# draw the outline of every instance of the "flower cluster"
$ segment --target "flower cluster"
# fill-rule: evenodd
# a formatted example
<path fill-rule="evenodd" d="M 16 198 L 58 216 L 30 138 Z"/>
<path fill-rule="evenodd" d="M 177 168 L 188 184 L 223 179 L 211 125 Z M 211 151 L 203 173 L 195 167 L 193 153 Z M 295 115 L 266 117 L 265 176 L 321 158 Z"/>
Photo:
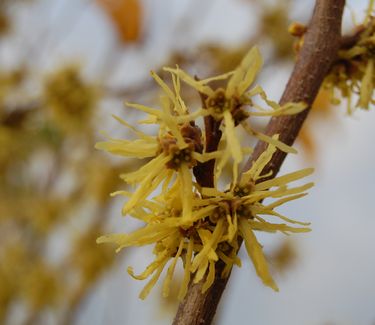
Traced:
<path fill-rule="evenodd" d="M 356 104 L 357 107 L 368 109 L 370 105 L 375 103 L 374 93 L 375 77 L 374 71 L 375 51 L 375 20 L 373 16 L 365 26 L 361 26 L 354 38 L 357 39 L 355 43 L 339 51 L 339 58 L 336 64 L 334 64 L 330 73 L 326 78 L 324 86 L 332 91 L 332 97 L 335 104 L 340 103 L 339 99 L 336 98 L 333 93 L 335 89 L 339 90 L 342 97 L 347 98 L 348 102 L 348 111 L 352 112 L 352 94 L 357 94 L 359 99 Z"/>
<path fill-rule="evenodd" d="M 47 77 L 44 87 L 44 95 L 46 107 L 50 112 L 52 119 L 59 125 L 67 131 L 81 130 L 84 126 L 90 124 L 86 122 L 90 120 L 91 116 L 97 102 L 98 92 L 95 87 L 85 82 L 80 75 L 80 71 L 78 66 L 70 65 L 72 66 L 67 66 L 55 72 Z"/>
<path fill-rule="evenodd" d="M 304 196 L 313 183 L 292 187 L 288 184 L 311 174 L 312 169 L 306 169 L 271 179 L 269 173 L 264 175 L 263 171 L 277 149 L 287 152 L 296 152 L 292 148 L 281 142 L 276 135 L 269 137 L 251 127 L 247 120 L 254 116 L 275 116 L 300 113 L 306 106 L 302 103 L 291 103 L 281 106 L 269 99 L 259 85 L 249 90 L 263 62 L 258 49 L 253 47 L 235 70 L 220 76 L 202 80 L 192 77 L 178 68 L 164 68 L 170 73 L 172 82 L 171 88 L 155 73 L 151 74 L 163 91 L 160 109 L 137 104 L 127 104 L 148 114 L 148 118 L 138 123 L 143 124 L 156 124 L 159 128 L 156 136 L 150 136 L 120 118 L 115 118 L 135 134 L 136 140 L 112 139 L 97 144 L 97 148 L 122 156 L 142 159 L 147 158 L 147 163 L 137 170 L 120 176 L 127 184 L 136 185 L 135 192 L 119 191 L 114 193 L 128 198 L 123 208 L 123 213 L 141 221 L 145 225 L 128 234 L 112 234 L 100 237 L 97 243 L 114 243 L 118 246 L 117 250 L 132 246 L 154 245 L 155 260 L 140 274 L 136 275 L 131 267 L 127 271 L 134 279 L 142 280 L 152 277 L 139 296 L 144 299 L 158 280 L 165 268 L 167 269 L 163 287 L 163 295 L 168 297 L 169 289 L 178 260 L 182 260 L 184 276 L 179 293 L 180 300 L 184 297 L 190 280 L 197 282 L 204 281 L 202 290 L 206 291 L 212 284 L 216 276 L 226 277 L 234 265 L 242 265 L 237 253 L 241 240 L 245 242 L 246 249 L 258 275 L 266 286 L 279 290 L 270 273 L 260 244 L 253 231 L 275 232 L 279 231 L 284 233 L 309 231 L 308 224 L 292 220 L 275 211 L 278 206 Z M 252 135 L 268 144 L 267 148 L 245 173 L 239 175 L 238 170 L 245 157 L 252 149 L 243 147 L 236 133 L 239 124 Z M 203 106 L 193 111 L 187 107 L 181 96 L 181 81 L 194 88 L 201 94 Z M 195 172 L 197 168 L 204 169 L 208 161 L 215 162 L 213 187 L 205 187 L 201 179 L 210 175 Z M 231 183 L 222 189 L 220 175 L 225 166 L 230 166 L 232 173 Z M 206 126 L 213 121 L 218 128 L 212 135 L 202 132 L 198 118 L 203 118 Z M 217 145 L 213 150 L 207 146 L 208 136 L 217 138 Z M 257 104 L 254 98 L 257 94 L 269 108 L 267 109 Z M 225 266 L 222 273 L 218 275 L 216 264 L 220 260 Z M 212 81 L 226 86 L 215 88 L 211 86 Z M 264 199 L 274 199 L 272 203 L 264 204 Z M 274 222 L 268 218 L 281 221 L 281 223 Z"/>
<path fill-rule="evenodd" d="M 353 35 L 342 38 L 341 46 L 336 59 L 324 80 L 322 89 L 327 90 L 329 93 L 331 103 L 335 105 L 341 104 L 341 98 L 347 99 L 347 110 L 350 115 L 356 108 L 369 109 L 370 105 L 375 103 L 374 93 L 375 79 L 374 67 L 375 57 L 375 30 L 374 1 L 370 1 L 363 24 L 357 26 Z M 293 36 L 297 38 L 294 45 L 295 51 L 298 55 L 303 44 L 304 40 L 304 36 L 308 27 L 298 22 L 293 22 L 289 28 L 289 33 Z M 353 106 L 353 96 L 359 97 L 357 101 Z"/>
<path fill-rule="evenodd" d="M 97 87 L 92 83 L 81 78 L 81 70 L 77 67 L 63 65 L 45 79 L 36 78 L 35 71 L 21 64 L 10 70 L 0 70 L 0 227 L 1 235 L 0 258 L 0 325 L 11 322 L 14 306 L 18 304 L 24 306 L 23 323 L 41 323 L 47 314 L 53 313 L 56 323 L 74 323 L 73 318 L 97 282 L 114 264 L 115 259 L 111 247 L 103 245 L 97 246 L 94 241 L 104 231 L 112 203 L 109 194 L 118 188 L 119 180 L 117 176 L 125 164 L 115 164 L 98 152 L 93 154 L 92 147 L 95 138 L 97 102 Z M 64 254 L 57 252 L 51 260 L 49 252 L 51 240 L 57 234 L 63 238 Z M 95 213 L 82 227 L 88 205 L 95 209 Z M 68 186 L 60 186 L 67 175 L 71 181 Z M 39 84 L 37 91 L 29 84 Z M 77 227 L 72 228 L 73 215 Z M 15 0 L 8 3 L 14 5 Z"/>

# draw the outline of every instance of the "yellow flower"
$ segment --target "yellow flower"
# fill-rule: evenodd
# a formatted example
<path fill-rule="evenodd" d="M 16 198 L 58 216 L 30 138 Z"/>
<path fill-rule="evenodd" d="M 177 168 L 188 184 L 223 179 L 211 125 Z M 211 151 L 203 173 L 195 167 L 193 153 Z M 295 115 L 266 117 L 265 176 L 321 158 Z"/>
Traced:
<path fill-rule="evenodd" d="M 34 261 L 34 263 L 27 272 L 23 275 L 23 289 L 22 293 L 32 308 L 34 310 L 38 310 L 51 305 L 55 304 L 64 293 L 64 289 L 59 278 L 58 270 L 54 267 L 52 267 L 42 261 Z"/>
<path fill-rule="evenodd" d="M 154 244 L 155 259 L 141 275 L 136 276 L 130 267 L 127 272 L 140 281 L 154 274 L 139 296 L 143 299 L 146 297 L 159 278 L 164 268 L 169 263 L 167 274 L 163 287 L 163 294 L 167 297 L 178 258 L 182 258 L 184 266 L 184 276 L 179 295 L 180 300 L 184 297 L 192 274 L 196 283 L 202 280 L 207 273 L 202 289 L 205 292 L 212 284 L 215 278 L 215 265 L 218 260 L 222 260 L 226 265 L 222 277 L 227 276 L 234 264 L 241 266 L 241 260 L 236 256 L 238 248 L 238 240 L 243 238 L 249 256 L 253 262 L 256 272 L 265 285 L 277 290 L 277 286 L 271 276 L 261 246 L 255 236 L 254 231 L 276 232 L 280 231 L 284 233 L 309 231 L 308 224 L 290 219 L 275 211 L 278 206 L 306 195 L 305 191 L 309 189 L 313 184 L 309 183 L 294 188 L 287 185 L 312 173 L 312 169 L 305 169 L 269 180 L 261 181 L 266 176 L 261 174 L 264 167 L 271 159 L 276 147 L 269 145 L 268 149 L 261 155 L 248 172 L 244 173 L 239 183 L 228 191 L 222 192 L 212 188 L 202 188 L 198 191 L 193 192 L 191 217 L 187 223 L 183 216 L 183 199 L 179 194 L 179 189 L 183 184 L 177 182 L 167 191 L 156 197 L 152 201 L 143 200 L 130 212 L 133 217 L 144 222 L 145 226 L 129 234 L 116 234 L 99 237 L 98 243 L 112 242 L 118 245 L 118 250 L 131 246 L 140 246 Z M 281 219 L 284 223 L 275 223 L 265 220 L 264 216 Z M 276 200 L 272 203 L 266 205 L 261 202 L 268 197 Z M 285 223 L 296 224 L 303 227 L 294 227 Z M 126 196 L 132 194 L 125 192 L 117 192 Z"/>
<path fill-rule="evenodd" d="M 190 278 L 190 267 L 194 252 L 200 247 L 197 238 L 199 229 L 199 222 L 212 207 L 193 212 L 193 216 L 187 224 L 182 215 L 182 211 L 183 207 L 182 198 L 179 194 L 179 188 L 182 185 L 178 183 L 167 192 L 151 201 L 145 199 L 129 214 L 133 217 L 144 222 L 145 226 L 129 234 L 115 234 L 99 237 L 97 242 L 102 243 L 110 242 L 118 245 L 117 251 L 130 246 L 139 246 L 155 244 L 153 252 L 156 256 L 155 260 L 139 275 L 135 275 L 133 270 L 130 266 L 127 271 L 132 277 L 138 280 L 143 280 L 153 274 L 152 278 L 144 288 L 140 294 L 140 298 L 145 299 L 157 281 L 169 261 L 170 263 L 163 286 L 163 295 L 168 296 L 175 268 L 179 258 L 183 260 L 185 272 L 182 284 L 179 293 L 180 300 L 185 296 Z M 129 193 L 123 192 L 118 192 L 118 194 L 129 195 Z"/>
<path fill-rule="evenodd" d="M 271 6 L 265 4 L 261 19 L 261 27 L 262 35 L 269 38 L 272 42 L 273 48 L 273 55 L 276 56 L 276 59 L 287 59 L 291 57 L 293 45 L 293 41 L 288 32 L 289 14 L 291 10 L 291 2 L 287 1 L 271 5 Z"/>
<path fill-rule="evenodd" d="M 246 121 L 249 116 L 276 116 L 294 114 L 299 113 L 307 107 L 305 103 L 299 103 L 295 104 L 291 103 L 281 106 L 275 102 L 268 99 L 262 88 L 258 85 L 250 90 L 247 90 L 253 83 L 262 65 L 262 57 L 257 47 L 253 47 L 246 55 L 237 68 L 233 71 L 219 76 L 201 80 L 197 80 L 178 68 L 176 69 L 166 68 L 164 69 L 178 76 L 185 82 L 197 90 L 206 97 L 205 106 L 210 115 L 214 116 L 216 120 L 224 120 L 224 134 L 227 143 L 226 150 L 230 151 L 235 163 L 238 164 L 242 161 L 243 154 L 241 149 L 241 145 L 235 133 L 235 126 L 241 124 L 248 133 L 263 141 L 273 144 L 285 152 L 296 152 L 294 149 L 277 140 L 271 138 L 253 129 Z M 209 82 L 228 79 L 225 88 L 212 89 L 209 85 Z M 259 95 L 264 102 L 269 106 L 270 110 L 265 109 L 254 102 L 252 97 Z M 256 110 L 251 112 L 246 111 L 246 107 L 250 107 Z"/>
<path fill-rule="evenodd" d="M 333 104 L 339 104 L 341 101 L 334 94 L 336 90 L 339 91 L 341 96 L 347 99 L 347 109 L 348 113 L 353 113 L 352 100 L 352 94 L 358 94 L 358 100 L 355 106 L 365 109 L 369 109 L 370 105 L 375 103 L 374 93 L 375 79 L 374 68 L 375 54 L 375 18 L 368 16 L 365 21 L 367 21 L 365 26 L 359 26 L 360 30 L 358 40 L 354 45 L 349 48 L 339 51 L 337 63 L 333 65 L 329 74 L 324 81 L 324 87 L 330 90 Z"/>
<path fill-rule="evenodd" d="M 200 129 L 194 123 L 195 118 L 207 114 L 203 109 L 190 114 L 180 96 L 180 84 L 178 78 L 173 76 L 174 93 L 153 71 L 152 76 L 161 87 L 166 95 L 161 98 L 161 110 L 137 104 L 126 104 L 129 106 L 149 114 L 149 118 L 145 122 L 159 125 L 158 136 L 149 136 L 118 117 L 115 117 L 118 121 L 131 130 L 139 138 L 133 141 L 122 139 L 110 139 L 106 142 L 97 143 L 96 148 L 108 151 L 114 154 L 141 159 L 146 158 L 152 159 L 136 171 L 121 175 L 122 179 L 129 184 L 139 184 L 137 189 L 124 206 L 122 214 L 127 214 L 140 202 L 145 199 L 162 183 L 166 189 L 174 180 L 174 176 L 182 185 L 179 193 L 183 198 L 184 216 L 187 221 L 191 216 L 192 184 L 192 177 L 189 170 L 199 162 L 204 162 L 219 156 L 218 152 L 202 154 L 202 137 Z"/>
<path fill-rule="evenodd" d="M 292 220 L 275 211 L 278 206 L 304 196 L 313 183 L 289 188 L 289 183 L 310 175 L 313 169 L 306 169 L 269 180 L 261 173 L 277 149 L 295 153 L 295 150 L 279 141 L 277 136 L 269 137 L 252 129 L 244 120 L 249 116 L 274 116 L 297 113 L 306 108 L 304 104 L 288 104 L 281 106 L 269 100 L 260 86 L 247 90 L 253 82 L 262 62 L 258 49 L 254 47 L 245 57 L 236 70 L 220 76 L 198 81 L 179 69 L 165 69 L 171 73 L 173 88 L 169 87 L 157 74 L 151 74 L 163 91 L 160 109 L 137 104 L 127 105 L 148 114 L 148 118 L 137 123 L 156 124 L 159 128 L 156 136 L 148 135 L 119 118 L 114 117 L 136 135 L 136 140 L 112 139 L 96 144 L 97 148 L 122 156 L 149 160 L 136 171 L 121 176 L 126 183 L 138 186 L 133 193 L 123 191 L 115 192 L 128 198 L 122 212 L 142 222 L 142 227 L 132 233 L 107 235 L 98 238 L 97 243 L 113 243 L 118 246 L 117 250 L 132 246 L 153 245 L 154 260 L 140 275 L 135 275 L 131 267 L 127 271 L 133 278 L 141 280 L 151 277 L 139 296 L 145 299 L 167 267 L 163 288 L 163 295 L 168 296 L 177 263 L 181 259 L 183 263 L 184 275 L 178 296 L 181 300 L 185 295 L 191 278 L 195 283 L 203 281 L 202 292 L 211 287 L 217 274 L 216 262 L 222 261 L 225 266 L 220 276 L 227 277 L 233 265 L 242 265 L 237 253 L 242 238 L 258 275 L 266 285 L 279 290 L 271 276 L 261 247 L 253 231 L 277 232 L 308 232 L 307 224 Z M 242 148 L 234 130 L 239 123 L 251 134 L 268 143 L 268 148 L 252 166 L 249 170 L 238 177 L 238 165 L 243 161 L 243 155 L 253 149 Z M 201 168 L 209 160 L 216 160 L 216 168 L 213 175 L 217 185 L 222 169 L 230 164 L 233 172 L 231 185 L 228 190 L 222 191 L 215 187 L 210 188 L 202 187 L 202 181 L 197 179 L 198 184 L 193 182 L 191 169 L 196 166 Z M 195 123 L 196 119 L 208 116 L 216 120 L 218 125 L 223 121 L 223 137 L 216 138 L 219 150 L 207 154 L 208 137 L 222 134 L 203 136 L 201 130 Z M 193 112 L 189 111 L 180 95 L 180 79 L 194 87 L 206 98 L 204 107 Z M 214 90 L 208 85 L 211 81 L 228 79 L 226 88 Z M 258 94 L 272 110 L 266 110 L 254 103 L 251 98 Z M 249 113 L 244 110 L 246 106 L 254 107 L 257 111 Z M 267 216 L 284 222 L 276 223 L 266 220 Z M 274 203 L 264 204 L 263 199 L 274 199 Z M 160 194 L 150 197 L 159 188 Z M 296 224 L 301 226 L 295 227 L 288 224 Z M 234 162 L 229 164 L 231 157 Z M 212 175 L 211 168 L 208 174 Z"/>
<path fill-rule="evenodd" d="M 102 231 L 102 227 L 94 225 L 74 240 L 73 247 L 70 259 L 71 264 L 79 271 L 82 282 L 93 283 L 112 265 L 114 257 L 109 248 L 95 245 L 95 240 Z"/>
<path fill-rule="evenodd" d="M 285 203 L 302 197 L 306 195 L 305 191 L 312 187 L 314 183 L 308 183 L 304 185 L 295 187 L 288 187 L 289 183 L 300 179 L 311 174 L 313 169 L 306 169 L 295 172 L 269 180 L 262 181 L 263 178 L 269 175 L 261 175 L 264 166 L 271 160 L 272 156 L 276 150 L 275 146 L 269 145 L 267 149 L 252 166 L 247 172 L 242 175 L 238 184 L 232 187 L 230 191 L 222 192 L 212 188 L 204 188 L 200 191 L 205 198 L 201 201 L 208 201 L 207 205 L 200 203 L 203 207 L 216 206 L 210 217 L 211 222 L 217 222 L 217 228 L 221 219 L 225 226 L 220 226 L 217 242 L 225 242 L 230 245 L 234 244 L 233 249 L 237 248 L 238 237 L 244 239 L 245 245 L 249 256 L 253 263 L 258 276 L 262 279 L 264 284 L 276 290 L 278 290 L 269 272 L 267 263 L 262 251 L 262 247 L 258 242 L 253 232 L 255 230 L 259 231 L 272 232 L 280 231 L 284 233 L 293 232 L 305 232 L 311 229 L 304 227 L 293 227 L 286 224 L 273 223 L 265 220 L 263 216 L 267 216 L 276 217 L 285 222 L 305 226 L 309 223 L 303 223 L 290 219 L 275 211 L 274 209 Z M 193 265 L 193 270 L 199 266 L 199 253 L 194 260 Z M 267 205 L 263 204 L 262 201 L 268 198 L 276 199 L 276 201 Z"/>
<path fill-rule="evenodd" d="M 44 88 L 44 97 L 46 105 L 51 111 L 51 116 L 55 123 L 64 130 L 71 131 L 82 131 L 82 128 L 90 125 L 91 116 L 96 104 L 98 96 L 98 92 L 95 87 L 86 83 L 80 75 L 78 66 L 67 66 L 47 77 Z"/>

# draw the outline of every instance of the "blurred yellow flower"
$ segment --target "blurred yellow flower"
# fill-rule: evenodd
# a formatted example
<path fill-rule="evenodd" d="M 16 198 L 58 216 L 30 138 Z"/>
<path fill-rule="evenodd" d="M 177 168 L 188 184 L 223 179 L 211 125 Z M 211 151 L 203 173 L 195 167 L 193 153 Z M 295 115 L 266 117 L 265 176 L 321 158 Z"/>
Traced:
<path fill-rule="evenodd" d="M 98 236 L 103 230 L 100 226 L 94 226 L 95 227 L 91 227 L 77 238 L 73 243 L 71 260 L 72 264 L 78 269 L 82 278 L 82 282 L 93 283 L 113 262 L 113 255 L 108 247 L 99 247 L 95 245 L 95 241 Z"/>
<path fill-rule="evenodd" d="M 79 131 L 90 126 L 90 122 L 98 97 L 98 90 L 93 86 L 86 83 L 80 75 L 79 66 L 70 65 L 72 66 L 67 66 L 46 77 L 44 92 L 44 97 L 47 108 L 51 110 L 51 115 L 53 120 L 62 130 L 69 131 Z"/>
<path fill-rule="evenodd" d="M 352 113 L 354 109 L 353 106 L 353 94 L 358 95 L 358 100 L 354 107 L 369 109 L 370 105 L 375 103 L 374 93 L 375 79 L 374 66 L 375 56 L 374 52 L 375 46 L 375 17 L 368 16 L 366 25 L 358 26 L 357 36 L 358 38 L 356 42 L 348 48 L 345 48 L 339 51 L 337 62 L 333 65 L 331 71 L 326 78 L 323 86 L 331 91 L 332 101 L 334 104 L 338 104 L 342 101 L 335 95 L 335 91 L 339 92 L 340 96 L 347 99 L 347 109 L 348 113 Z"/>
<path fill-rule="evenodd" d="M 31 265 L 29 270 L 22 276 L 23 287 L 22 294 L 28 302 L 33 310 L 39 310 L 45 307 L 50 306 L 57 302 L 57 299 L 63 295 L 63 288 L 60 284 L 58 270 L 48 265 L 41 261 L 35 262 Z"/>

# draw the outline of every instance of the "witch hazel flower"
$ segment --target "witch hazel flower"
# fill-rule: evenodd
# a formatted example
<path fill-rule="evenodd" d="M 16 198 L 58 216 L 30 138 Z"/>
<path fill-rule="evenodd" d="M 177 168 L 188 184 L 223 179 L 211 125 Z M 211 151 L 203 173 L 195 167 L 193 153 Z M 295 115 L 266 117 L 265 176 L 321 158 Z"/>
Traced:
<path fill-rule="evenodd" d="M 167 271 L 163 286 L 163 296 L 169 296 L 170 287 L 177 263 L 181 259 L 184 270 L 184 275 L 179 292 L 179 298 L 181 299 L 185 296 L 191 276 L 191 264 L 194 257 L 202 248 L 202 243 L 198 234 L 205 231 L 205 226 L 202 221 L 205 217 L 213 208 L 209 207 L 192 210 L 192 216 L 187 223 L 183 216 L 183 204 L 179 189 L 181 185 L 178 180 L 172 187 L 151 200 L 144 200 L 129 214 L 133 217 L 143 222 L 144 226 L 134 232 L 127 234 L 113 234 L 100 237 L 97 241 L 99 243 L 113 243 L 118 246 L 117 251 L 127 247 L 134 246 L 154 245 L 153 251 L 155 258 L 140 275 L 135 275 L 133 268 L 129 266 L 128 273 L 135 279 L 140 280 L 144 280 L 149 277 L 151 278 L 139 295 L 141 299 L 145 299 L 160 277 L 163 270 L 167 267 Z M 130 195 L 126 192 L 122 191 L 115 194 Z M 206 259 L 207 263 L 211 256 L 209 253 Z M 211 261 L 212 266 L 215 261 Z"/>
<path fill-rule="evenodd" d="M 173 76 L 174 92 L 155 73 L 151 74 L 163 90 L 165 95 L 161 97 L 161 109 L 157 109 L 138 104 L 127 103 L 128 106 L 147 113 L 149 118 L 139 123 L 153 123 L 159 125 L 159 130 L 157 136 L 150 136 L 120 118 L 115 116 L 118 121 L 133 132 L 138 138 L 134 140 L 118 139 L 111 138 L 107 141 L 97 143 L 96 148 L 110 152 L 117 155 L 140 159 L 149 158 L 148 162 L 136 171 L 120 175 L 127 184 L 138 185 L 136 190 L 123 207 L 123 214 L 126 214 L 136 207 L 137 203 L 145 199 L 161 184 L 166 187 L 177 178 L 181 184 L 180 196 L 184 198 L 183 202 L 185 216 L 187 220 L 191 217 L 192 183 L 192 176 L 189 170 L 199 162 L 204 162 L 219 156 L 219 152 L 203 153 L 202 136 L 200 128 L 196 126 L 194 120 L 198 117 L 207 114 L 203 109 L 190 114 L 180 96 L 180 84 L 177 78 Z"/>
<path fill-rule="evenodd" d="M 311 182 L 300 186 L 290 187 L 290 183 L 301 179 L 311 174 L 313 169 L 306 169 L 291 173 L 269 180 L 261 181 L 265 176 L 261 174 L 264 167 L 271 159 L 277 148 L 270 144 L 267 149 L 241 178 L 239 183 L 230 190 L 223 192 L 213 188 L 194 189 L 192 204 L 192 216 L 187 224 L 183 217 L 183 205 L 179 190 L 181 183 L 177 182 L 168 190 L 163 191 L 160 195 L 151 200 L 143 200 L 141 204 L 131 212 L 131 216 L 143 222 L 145 226 L 128 234 L 113 234 L 100 237 L 97 243 L 116 243 L 118 250 L 132 246 L 154 245 L 153 251 L 155 258 L 140 275 L 135 275 L 132 268 L 128 268 L 129 275 L 138 280 L 151 279 L 141 292 L 140 297 L 145 299 L 159 279 L 164 268 L 168 268 L 163 285 L 163 295 L 168 296 L 177 261 L 181 260 L 185 274 L 180 287 L 179 298 L 183 299 L 187 291 L 188 284 L 191 279 L 196 283 L 203 281 L 202 292 L 210 288 L 216 276 L 216 264 L 220 259 L 226 266 L 220 276 L 227 277 L 234 264 L 241 267 L 241 261 L 237 255 L 238 243 L 243 240 L 256 272 L 266 286 L 278 291 L 278 287 L 271 276 L 268 265 L 261 246 L 254 233 L 260 231 L 264 232 L 301 233 L 311 231 L 308 227 L 309 223 L 300 222 L 286 217 L 274 210 L 287 202 L 306 196 L 307 190 L 313 186 Z M 273 199 L 272 203 L 262 203 L 266 199 Z M 131 195 L 125 191 L 116 194 Z"/>
<path fill-rule="evenodd" d="M 348 111 L 350 114 L 353 110 L 352 105 L 352 94 L 358 94 L 358 100 L 355 106 L 364 109 L 369 109 L 370 105 L 375 104 L 374 92 L 375 84 L 374 64 L 375 60 L 375 17 L 370 16 L 367 23 L 360 28 L 359 36 L 357 42 L 349 48 L 340 50 L 338 54 L 339 59 L 332 69 L 330 73 L 326 78 L 324 86 L 331 90 L 334 103 L 340 103 L 339 99 L 335 98 L 334 93 L 334 89 L 339 90 L 342 97 L 347 98 Z"/>
<path fill-rule="evenodd" d="M 249 90 L 262 66 L 263 62 L 261 55 L 257 47 L 253 47 L 247 54 L 237 68 L 233 71 L 219 76 L 201 80 L 197 80 L 180 69 L 163 68 L 165 70 L 175 74 L 205 97 L 205 107 L 211 116 L 220 121 L 224 121 L 223 127 L 228 149 L 237 165 L 243 158 L 243 153 L 241 149 L 241 145 L 235 133 L 235 127 L 241 124 L 249 134 L 256 137 L 261 140 L 274 145 L 285 152 L 292 153 L 296 153 L 295 149 L 256 130 L 247 122 L 248 118 L 254 116 L 275 116 L 296 114 L 307 108 L 306 103 L 288 103 L 281 106 L 275 102 L 268 99 L 263 89 L 258 85 Z M 212 81 L 226 80 L 226 86 L 214 89 L 209 86 Z M 259 95 L 269 109 L 265 109 L 253 101 L 253 96 Z M 255 111 L 249 111 L 250 107 Z"/>
<path fill-rule="evenodd" d="M 170 72 L 172 83 L 170 88 L 157 74 L 151 73 L 163 92 L 159 109 L 138 104 L 126 104 L 149 115 L 139 124 L 155 124 L 159 127 L 156 135 L 148 135 L 120 118 L 114 117 L 135 134 L 135 140 L 109 138 L 106 142 L 99 142 L 96 147 L 121 156 L 148 160 L 139 170 L 121 175 L 125 182 L 136 186 L 134 192 L 118 191 L 112 195 L 121 195 L 127 198 L 122 213 L 140 221 L 143 226 L 132 232 L 106 235 L 97 239 L 98 243 L 115 243 L 118 251 L 127 247 L 152 245 L 155 259 L 137 276 L 132 268 L 128 268 L 128 273 L 137 280 L 150 279 L 140 294 L 141 299 L 145 299 L 166 269 L 162 295 L 167 296 L 178 263 L 182 262 L 184 274 L 179 293 L 179 300 L 185 296 L 190 281 L 202 283 L 202 292 L 209 289 L 217 276 L 227 277 L 234 265 L 241 266 L 241 261 L 237 254 L 241 241 L 245 242 L 246 249 L 257 274 L 266 286 L 278 290 L 269 270 L 262 248 L 255 235 L 257 231 L 269 232 L 296 233 L 309 231 L 308 224 L 290 219 L 276 211 L 278 207 L 288 202 L 305 196 L 312 183 L 294 187 L 289 184 L 313 173 L 311 168 L 270 179 L 272 175 L 262 173 L 277 150 L 292 152 L 296 151 L 280 141 L 277 135 L 270 137 L 254 130 L 245 120 L 250 116 L 274 116 L 298 113 L 306 107 L 304 103 L 279 105 L 269 100 L 260 86 L 247 90 L 253 82 L 262 62 L 258 49 L 253 47 L 236 70 L 223 75 L 198 81 L 178 68 L 165 70 Z M 253 164 L 249 170 L 239 175 L 239 165 L 243 162 L 245 154 L 251 152 L 252 148 L 242 148 L 234 128 L 240 124 L 253 136 L 267 143 L 267 148 Z M 197 89 L 204 99 L 204 106 L 193 111 L 187 106 L 181 96 L 181 80 Z M 232 169 L 231 182 L 224 190 L 219 188 L 221 172 L 226 166 Z M 207 126 L 207 119 L 214 119 L 217 127 L 221 127 L 222 131 L 210 135 Z M 227 80 L 226 87 L 213 90 L 208 84 L 213 81 Z M 270 108 L 266 110 L 253 102 L 254 95 L 259 95 Z M 211 136 L 216 137 L 217 147 L 211 150 L 208 143 Z M 204 119 L 204 132 L 199 128 L 198 118 Z M 208 169 L 206 162 L 213 162 L 215 169 Z M 224 266 L 220 275 L 217 266 L 220 261 Z M 202 181 L 202 177 L 213 177 L 208 181 Z M 248 112 L 247 107 L 255 108 L 255 112 Z"/>
<path fill-rule="evenodd" d="M 222 192 L 213 188 L 201 188 L 202 198 L 201 207 L 216 206 L 209 217 L 210 221 L 217 224 L 221 220 L 224 224 L 220 231 L 219 249 L 221 243 L 225 243 L 225 252 L 237 253 L 239 239 L 245 242 L 247 252 L 253 264 L 257 274 L 262 280 L 264 284 L 278 291 L 277 286 L 272 278 L 260 244 L 255 236 L 254 231 L 292 233 L 298 233 L 311 231 L 306 227 L 309 223 L 300 222 L 289 218 L 275 211 L 276 208 L 290 201 L 298 199 L 306 195 L 306 191 L 313 186 L 312 181 L 300 186 L 290 187 L 289 183 L 300 180 L 313 172 L 312 167 L 271 179 L 264 180 L 271 175 L 262 175 L 263 169 L 270 161 L 277 148 L 270 144 L 264 153 L 255 161 L 250 169 L 242 175 L 238 183 L 230 186 L 229 190 Z M 275 199 L 270 205 L 262 202 L 267 199 Z M 198 257 L 193 263 L 193 270 L 200 262 Z M 231 263 L 226 263 L 228 274 L 232 266 Z M 272 219 L 284 222 L 276 224 Z M 289 224 L 300 226 L 295 227 Z"/>

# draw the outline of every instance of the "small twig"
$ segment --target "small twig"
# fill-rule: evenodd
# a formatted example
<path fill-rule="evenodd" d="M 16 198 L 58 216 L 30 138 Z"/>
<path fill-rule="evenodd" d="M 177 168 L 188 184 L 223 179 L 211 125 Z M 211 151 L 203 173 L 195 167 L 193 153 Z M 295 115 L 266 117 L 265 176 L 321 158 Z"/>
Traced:
<path fill-rule="evenodd" d="M 221 120 L 217 121 L 213 116 L 209 115 L 204 117 L 205 133 L 205 152 L 209 153 L 217 150 L 222 134 L 220 128 Z M 198 184 L 203 187 L 214 187 L 214 178 L 215 158 L 204 163 L 199 163 L 193 170 L 195 176 Z M 200 94 L 202 103 L 202 107 L 206 108 L 206 97 L 204 94 Z"/>
<path fill-rule="evenodd" d="M 348 49 L 355 45 L 356 43 L 359 39 L 362 33 L 366 30 L 366 26 L 362 25 L 359 25 L 356 30 L 353 34 L 349 35 L 344 35 L 341 40 L 340 49 L 344 49 L 342 50 Z"/>
<path fill-rule="evenodd" d="M 341 39 L 341 23 L 345 0 L 317 0 L 312 18 L 300 53 L 292 74 L 279 104 L 304 101 L 310 106 L 313 102 L 325 77 L 337 55 Z M 215 281 L 209 290 L 202 294 L 201 290 L 203 281 L 197 284 L 190 283 L 187 295 L 179 307 L 173 325 L 206 325 L 211 324 L 219 302 L 229 277 L 224 279 L 220 277 L 223 265 L 217 264 Z M 292 145 L 302 125 L 308 114 L 308 109 L 296 115 L 276 117 L 271 119 L 266 130 L 267 135 L 279 134 L 279 139 L 288 145 Z M 286 156 L 285 152 L 277 151 L 263 172 L 272 171 L 272 178 L 276 175 Z M 266 144 L 258 141 L 254 152 L 246 166 L 247 169 L 266 148 Z"/>

